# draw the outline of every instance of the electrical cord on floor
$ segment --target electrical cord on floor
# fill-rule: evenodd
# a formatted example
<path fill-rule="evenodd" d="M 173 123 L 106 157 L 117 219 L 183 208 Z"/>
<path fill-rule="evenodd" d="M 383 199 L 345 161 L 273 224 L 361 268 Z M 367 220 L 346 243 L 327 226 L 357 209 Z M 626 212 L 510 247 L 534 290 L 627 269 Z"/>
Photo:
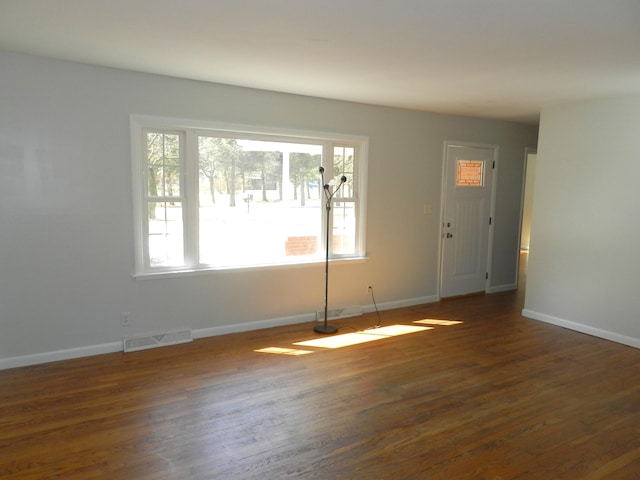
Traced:
<path fill-rule="evenodd" d="M 370 285 L 368 288 L 373 302 L 377 318 L 377 321 L 375 325 L 370 327 L 366 327 L 364 331 L 370 330 L 377 329 L 382 327 L 381 320 L 381 316 L 374 295 L 373 289 Z M 350 325 L 341 325 L 340 328 L 343 329 L 345 328 L 350 329 L 357 333 L 357 332 L 362 331 Z"/>
<path fill-rule="evenodd" d="M 341 328 L 347 328 L 352 330 L 357 333 L 359 330 L 357 328 L 350 325 L 344 325 L 339 328 L 343 329 Z"/>

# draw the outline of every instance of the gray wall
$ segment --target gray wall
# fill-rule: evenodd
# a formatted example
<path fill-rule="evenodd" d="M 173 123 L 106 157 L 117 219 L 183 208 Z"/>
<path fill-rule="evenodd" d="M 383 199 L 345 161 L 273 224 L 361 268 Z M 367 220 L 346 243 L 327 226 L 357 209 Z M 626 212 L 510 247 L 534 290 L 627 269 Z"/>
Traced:
<path fill-rule="evenodd" d="M 500 145 L 492 275 L 493 289 L 515 288 L 524 149 L 536 146 L 537 127 L 511 123 L 441 115 L 260 91 L 0 53 L 0 106 L 0 328 L 0 368 L 117 349 L 123 335 L 191 327 L 201 336 L 311 319 L 323 301 L 323 265 L 218 272 L 175 278 L 133 280 L 133 230 L 129 114 L 143 114 L 368 135 L 370 139 L 367 232 L 367 260 L 332 266 L 330 298 L 334 306 L 371 303 L 365 287 L 371 284 L 383 309 L 435 300 L 438 294 L 439 225 L 443 146 L 446 139 Z M 120 312 L 131 312 L 132 326 L 120 327 Z M 425 203 L 433 206 L 433 215 L 423 214 Z"/>
<path fill-rule="evenodd" d="M 535 184 L 530 254 L 524 315 L 638 347 L 640 343 L 640 251 L 637 244 L 640 233 L 640 209 L 638 199 L 640 180 L 640 95 L 550 107 L 542 111 Z"/>

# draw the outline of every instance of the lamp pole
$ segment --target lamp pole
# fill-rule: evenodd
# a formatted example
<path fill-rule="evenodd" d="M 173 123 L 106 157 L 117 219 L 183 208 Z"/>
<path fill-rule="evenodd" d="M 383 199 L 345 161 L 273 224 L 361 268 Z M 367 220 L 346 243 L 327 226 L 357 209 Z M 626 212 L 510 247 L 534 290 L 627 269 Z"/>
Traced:
<path fill-rule="evenodd" d="M 315 333 L 330 334 L 337 332 L 337 327 L 327 323 L 328 317 L 328 293 L 329 271 L 329 244 L 330 222 L 331 201 L 334 196 L 347 180 L 346 176 L 341 176 L 339 185 L 331 192 L 331 185 L 324 182 L 324 167 L 320 166 L 319 169 L 321 176 L 326 203 L 325 207 L 326 211 L 326 226 L 325 249 L 325 284 L 324 307 L 324 320 L 323 324 L 314 326 Z"/>

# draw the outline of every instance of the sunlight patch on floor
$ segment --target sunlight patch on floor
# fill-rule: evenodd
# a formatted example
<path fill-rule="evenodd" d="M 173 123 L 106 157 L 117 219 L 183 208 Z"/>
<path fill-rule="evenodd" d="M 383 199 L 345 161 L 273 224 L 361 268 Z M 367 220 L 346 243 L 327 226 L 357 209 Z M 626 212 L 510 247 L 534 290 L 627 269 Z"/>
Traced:
<path fill-rule="evenodd" d="M 313 351 L 296 349 L 275 347 L 269 347 L 256 350 L 254 352 L 276 354 L 297 356 L 302 355 L 313 353 Z"/>
<path fill-rule="evenodd" d="M 363 332 L 358 333 L 363 333 L 375 335 L 390 336 L 395 336 L 413 333 L 433 329 L 433 327 L 424 327 L 412 325 L 402 325 L 398 324 L 384 327 L 379 327 L 371 329 L 368 329 Z"/>
<path fill-rule="evenodd" d="M 433 327 L 425 327 L 406 325 L 391 325 L 393 326 L 384 327 L 340 335 L 336 335 L 299 342 L 295 342 L 294 345 L 308 346 L 334 349 L 384 339 L 392 337 L 431 329 Z"/>
<path fill-rule="evenodd" d="M 444 326 L 448 326 L 455 325 L 463 323 L 462 321 L 447 320 L 433 319 L 424 319 L 420 320 L 417 320 L 413 322 L 416 323 L 428 325 Z"/>
<path fill-rule="evenodd" d="M 423 319 L 412 322 L 422 325 L 405 325 L 399 324 L 381 327 L 374 327 L 361 331 L 344 334 L 325 336 L 305 341 L 295 342 L 292 344 L 298 346 L 335 349 L 380 340 L 402 335 L 420 332 L 433 329 L 437 326 L 449 326 L 463 323 L 462 321 L 435 319 Z M 292 348 L 269 347 L 256 350 L 254 352 L 297 356 L 315 352 L 308 350 L 303 350 Z"/>
<path fill-rule="evenodd" d="M 295 342 L 294 345 L 326 348 L 330 348 L 334 349 L 383 339 L 388 337 L 363 334 L 360 331 L 355 333 L 350 333 L 338 335 L 334 335 L 310 340 L 299 342 Z"/>

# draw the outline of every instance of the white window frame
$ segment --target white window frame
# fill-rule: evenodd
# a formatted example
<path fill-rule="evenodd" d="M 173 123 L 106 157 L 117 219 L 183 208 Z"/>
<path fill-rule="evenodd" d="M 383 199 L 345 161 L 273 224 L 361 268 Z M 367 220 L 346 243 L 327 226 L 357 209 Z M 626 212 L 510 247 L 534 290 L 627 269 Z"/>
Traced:
<path fill-rule="evenodd" d="M 225 136 L 275 141 L 322 144 L 327 179 L 333 178 L 332 163 L 334 145 L 354 147 L 358 155 L 353 178 L 353 197 L 334 198 L 334 202 L 352 202 L 356 206 L 355 254 L 330 254 L 332 262 L 360 260 L 365 259 L 366 199 L 368 153 L 369 138 L 365 136 L 328 132 L 308 131 L 232 124 L 140 115 L 130 115 L 131 144 L 135 258 L 134 277 L 153 277 L 160 275 L 255 268 L 275 268 L 319 263 L 319 259 L 303 259 L 266 265 L 223 267 L 198 264 L 198 185 L 199 171 L 197 155 L 190 154 L 197 151 L 197 139 L 199 135 L 213 134 L 217 136 Z M 147 171 L 145 133 L 150 130 L 158 130 L 183 136 L 186 155 L 180 151 L 185 160 L 181 164 L 181 197 L 183 209 L 184 265 L 153 267 L 149 265 L 145 191 Z M 325 248 L 323 235 L 321 235 L 323 253 Z"/>

